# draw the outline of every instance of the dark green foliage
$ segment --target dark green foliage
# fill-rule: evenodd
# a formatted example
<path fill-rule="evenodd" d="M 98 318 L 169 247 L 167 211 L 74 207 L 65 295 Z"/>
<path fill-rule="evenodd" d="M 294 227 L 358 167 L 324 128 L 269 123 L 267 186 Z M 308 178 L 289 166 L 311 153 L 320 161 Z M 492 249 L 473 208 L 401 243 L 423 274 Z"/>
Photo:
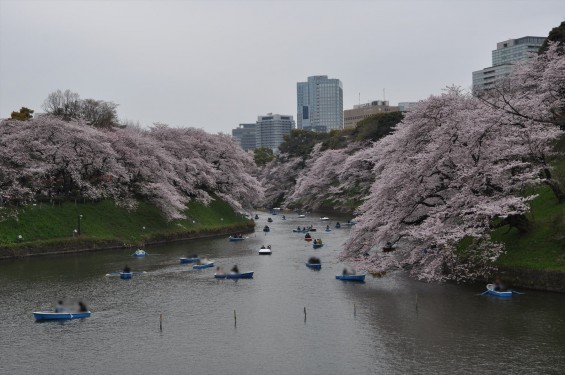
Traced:
<path fill-rule="evenodd" d="M 22 121 L 26 121 L 32 118 L 33 116 L 34 110 L 24 107 L 22 107 L 19 112 L 13 111 L 11 114 L 11 119 Z"/>
<path fill-rule="evenodd" d="M 351 134 L 351 137 L 356 141 L 376 141 L 392 133 L 394 127 L 401 122 L 404 116 L 402 112 L 392 112 L 373 115 L 359 122 Z"/>
<path fill-rule="evenodd" d="M 548 37 L 540 48 L 539 50 L 539 54 L 543 54 L 547 50 L 549 41 L 565 43 L 565 21 L 563 21 L 559 26 L 552 29 L 549 34 Z M 561 52 L 562 50 L 563 46 L 562 48 L 561 46 Z"/>
<path fill-rule="evenodd" d="M 265 147 L 261 147 L 254 150 L 254 160 L 257 166 L 263 166 L 274 159 L 275 157 L 272 149 Z"/>
<path fill-rule="evenodd" d="M 325 140 L 330 137 L 328 133 L 320 133 L 298 129 L 293 129 L 291 133 L 285 136 L 284 141 L 279 147 L 279 150 L 283 153 L 287 154 L 291 157 L 302 157 L 304 160 L 308 157 L 315 144 Z"/>
<path fill-rule="evenodd" d="M 329 138 L 322 142 L 322 146 L 321 150 L 334 149 L 332 150 L 341 149 L 347 147 L 350 139 L 350 135 L 353 129 L 345 129 L 343 130 L 332 130 L 329 134 Z"/>

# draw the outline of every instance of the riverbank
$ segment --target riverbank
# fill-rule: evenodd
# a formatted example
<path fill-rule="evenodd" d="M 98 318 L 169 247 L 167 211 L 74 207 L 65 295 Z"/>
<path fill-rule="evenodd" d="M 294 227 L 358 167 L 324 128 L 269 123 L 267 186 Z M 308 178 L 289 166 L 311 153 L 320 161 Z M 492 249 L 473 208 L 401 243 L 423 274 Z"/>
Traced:
<path fill-rule="evenodd" d="M 254 231 L 254 221 L 234 211 L 226 202 L 217 199 L 206 206 L 192 201 L 185 211 L 186 219 L 169 221 L 164 219 L 157 208 L 141 201 L 135 211 L 129 211 L 108 201 L 89 203 L 64 202 L 60 204 L 37 204 L 17 208 L 17 218 L 13 215 L 16 211 L 10 212 L 5 208 L 1 211 L 5 218 L 0 227 L 0 259 L 6 259 L 22 257 L 133 247 L 183 240 L 201 238 Z"/>

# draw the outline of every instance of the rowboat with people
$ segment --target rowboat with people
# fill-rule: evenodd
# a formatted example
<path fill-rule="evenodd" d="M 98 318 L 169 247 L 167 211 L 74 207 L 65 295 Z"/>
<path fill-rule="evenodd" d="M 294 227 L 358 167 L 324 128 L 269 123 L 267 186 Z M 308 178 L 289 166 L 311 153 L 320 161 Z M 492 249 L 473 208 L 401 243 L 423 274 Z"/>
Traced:
<path fill-rule="evenodd" d="M 73 319 L 86 318 L 91 316 L 90 310 L 85 312 L 78 312 L 74 313 L 68 312 L 61 313 L 49 312 L 33 312 L 34 317 L 37 321 L 48 320 L 69 320 Z"/>
<path fill-rule="evenodd" d="M 254 272 L 252 270 L 251 272 L 237 273 L 214 274 L 214 278 L 219 279 L 249 279 L 253 278 L 253 276 Z"/>
<path fill-rule="evenodd" d="M 351 281 L 364 282 L 365 278 L 365 274 L 361 274 L 363 275 L 336 275 L 336 279 L 344 281 Z"/>

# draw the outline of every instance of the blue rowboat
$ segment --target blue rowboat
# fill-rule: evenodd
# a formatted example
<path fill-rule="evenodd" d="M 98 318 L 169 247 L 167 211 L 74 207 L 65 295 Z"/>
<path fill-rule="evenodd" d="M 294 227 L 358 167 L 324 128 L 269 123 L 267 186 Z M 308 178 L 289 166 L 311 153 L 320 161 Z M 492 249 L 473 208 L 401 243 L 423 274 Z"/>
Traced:
<path fill-rule="evenodd" d="M 272 218 L 268 218 L 267 220 L 270 224 L 271 223 L 273 222 Z"/>
<path fill-rule="evenodd" d="M 324 246 L 324 244 L 320 244 L 314 243 L 313 246 L 314 249 L 316 249 L 320 248 Z"/>
<path fill-rule="evenodd" d="M 191 263 L 195 263 L 199 261 L 201 259 L 197 257 L 188 258 L 184 257 L 179 258 L 179 260 L 181 264 Z"/>
<path fill-rule="evenodd" d="M 244 237 L 236 237 L 230 236 L 229 239 L 229 241 L 241 241 L 245 239 Z"/>
<path fill-rule="evenodd" d="M 209 268 L 214 266 L 214 262 L 209 262 L 204 264 L 198 265 L 193 265 L 192 269 L 200 269 Z"/>
<path fill-rule="evenodd" d="M 88 311 L 87 312 L 67 313 L 42 312 L 35 312 L 33 313 L 36 320 L 66 320 L 82 318 L 90 317 L 92 312 Z"/>
<path fill-rule="evenodd" d="M 133 276 L 133 272 L 120 272 L 119 275 L 121 279 L 131 279 Z"/>
<path fill-rule="evenodd" d="M 264 232 L 270 232 L 270 228 L 267 226 L 266 225 L 263 229 Z"/>
<path fill-rule="evenodd" d="M 143 250 L 140 249 L 136 250 L 133 254 L 133 256 L 138 257 L 142 257 L 146 256 L 146 252 Z"/>
<path fill-rule="evenodd" d="M 328 228 L 326 228 L 325 231 L 327 232 L 331 232 L 332 230 Z"/>
<path fill-rule="evenodd" d="M 317 263 L 305 263 L 307 267 L 311 269 L 320 270 L 321 268 L 321 264 Z"/>
<path fill-rule="evenodd" d="M 498 297 L 506 297 L 504 298 L 512 297 L 513 292 L 511 291 L 496 291 L 495 289 L 495 285 L 493 284 L 487 284 L 487 293 Z"/>
<path fill-rule="evenodd" d="M 341 229 L 341 224 L 337 223 L 335 226 L 335 228 L 339 229 L 340 227 Z"/>
<path fill-rule="evenodd" d="M 337 274 L 336 279 L 344 281 L 353 281 L 364 282 L 365 278 L 365 277 L 364 273 L 363 275 L 338 275 Z"/>
<path fill-rule="evenodd" d="M 248 279 L 253 278 L 253 276 L 254 272 L 252 271 L 248 272 L 236 274 L 214 274 L 214 278 L 221 279 Z"/>

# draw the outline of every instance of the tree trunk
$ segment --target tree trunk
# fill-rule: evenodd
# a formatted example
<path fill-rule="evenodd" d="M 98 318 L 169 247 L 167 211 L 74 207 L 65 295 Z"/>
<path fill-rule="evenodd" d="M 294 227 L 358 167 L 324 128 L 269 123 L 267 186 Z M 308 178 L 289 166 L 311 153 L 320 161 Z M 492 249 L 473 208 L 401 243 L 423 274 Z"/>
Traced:
<path fill-rule="evenodd" d="M 561 203 L 565 201 L 565 194 L 562 189 L 560 185 L 556 180 L 550 179 L 545 179 L 545 183 L 549 186 L 557 199 L 559 203 Z"/>
<path fill-rule="evenodd" d="M 500 222 L 492 226 L 493 229 L 499 228 L 508 225 L 511 227 L 515 228 L 521 233 L 527 233 L 530 228 L 530 222 L 525 215 L 521 214 L 522 215 L 510 215 Z"/>

